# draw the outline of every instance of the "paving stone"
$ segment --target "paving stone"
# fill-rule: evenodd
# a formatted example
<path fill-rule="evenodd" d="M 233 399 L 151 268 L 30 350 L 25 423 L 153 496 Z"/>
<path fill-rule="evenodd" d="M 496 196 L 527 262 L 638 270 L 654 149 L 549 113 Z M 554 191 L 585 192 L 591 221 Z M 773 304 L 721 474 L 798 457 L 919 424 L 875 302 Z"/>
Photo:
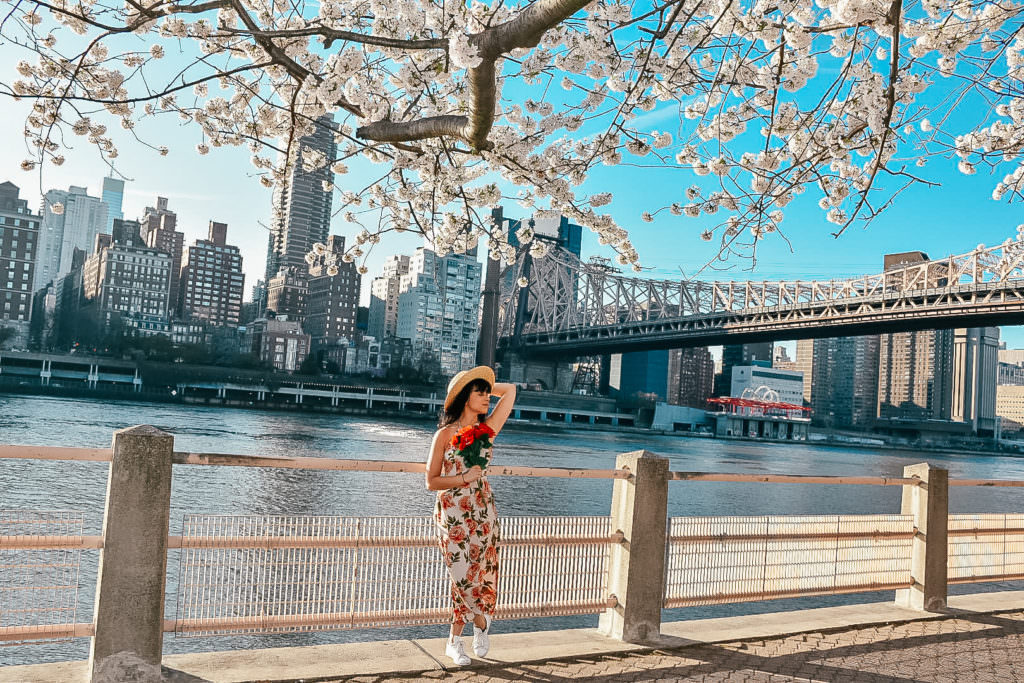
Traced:
<path fill-rule="evenodd" d="M 471 683 L 502 683 L 508 681 L 541 681 L 556 683 L 590 679 L 606 683 L 625 681 L 726 681 L 730 683 L 823 682 L 879 683 L 883 681 L 936 683 L 967 681 L 999 683 L 1024 680 L 1024 611 L 995 616 L 966 614 L 949 618 L 886 626 L 851 628 L 847 630 L 708 645 L 703 644 L 639 653 L 611 654 L 524 664 L 432 672 L 372 681 L 407 681 L 421 677 Z"/>

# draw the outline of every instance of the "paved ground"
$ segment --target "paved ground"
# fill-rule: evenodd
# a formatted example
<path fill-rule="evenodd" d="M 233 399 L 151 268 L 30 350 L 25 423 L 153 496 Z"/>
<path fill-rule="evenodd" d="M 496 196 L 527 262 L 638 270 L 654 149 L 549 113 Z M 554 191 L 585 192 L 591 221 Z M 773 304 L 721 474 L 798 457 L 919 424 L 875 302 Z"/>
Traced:
<path fill-rule="evenodd" d="M 553 682 L 587 680 L 608 683 L 623 681 L 786 681 L 862 682 L 889 681 L 903 683 L 930 681 L 997 683 L 1024 681 L 1024 611 L 996 615 L 972 614 L 951 618 L 730 643 L 692 645 L 643 653 L 625 653 L 585 656 L 535 663 L 476 667 L 463 670 L 429 671 L 401 676 L 365 676 L 340 680 L 382 683 L 386 681 L 439 680 L 478 682 L 504 682 L 508 681 Z"/>

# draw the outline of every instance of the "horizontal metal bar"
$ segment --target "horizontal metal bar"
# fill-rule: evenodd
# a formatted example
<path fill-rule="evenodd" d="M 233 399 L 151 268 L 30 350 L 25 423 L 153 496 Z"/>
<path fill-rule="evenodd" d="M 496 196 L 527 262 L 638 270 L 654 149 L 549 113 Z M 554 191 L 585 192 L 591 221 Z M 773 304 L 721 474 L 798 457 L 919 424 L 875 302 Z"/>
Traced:
<path fill-rule="evenodd" d="M 23 549 L 99 549 L 103 547 L 103 537 L 94 535 L 80 536 L 38 535 L 0 535 L 0 550 Z"/>
<path fill-rule="evenodd" d="M 912 485 L 920 484 L 920 480 L 915 478 L 893 477 L 847 476 L 786 475 L 782 474 L 765 474 L 767 475 L 672 471 L 668 475 L 669 480 L 684 481 L 727 482 L 776 483 L 832 484 L 841 485 L 875 485 L 879 486 Z"/>
<path fill-rule="evenodd" d="M 95 633 L 94 623 L 75 623 L 73 624 L 39 625 L 21 626 L 0 626 L 0 641 L 32 640 L 60 638 L 83 637 L 92 637 Z"/>
<path fill-rule="evenodd" d="M 912 583 L 909 581 L 896 583 L 880 584 L 876 583 L 823 589 L 819 590 L 799 590 L 752 592 L 714 595 L 699 597 L 667 598 L 664 603 L 664 608 L 673 608 L 709 604 L 720 604 L 801 597 L 806 597 L 822 595 L 830 595 L 903 589 L 911 587 Z"/>
<path fill-rule="evenodd" d="M 214 619 L 164 620 L 163 631 L 170 632 L 232 631 L 241 630 L 290 628 L 311 626 L 344 625 L 356 626 L 366 624 L 394 622 L 441 622 L 449 620 L 451 612 L 446 608 L 416 610 L 389 610 L 385 612 L 354 612 L 295 615 L 259 615 Z M 509 618 L 522 613 L 557 614 L 569 610 L 573 612 L 598 611 L 616 607 L 618 602 L 615 596 L 610 596 L 603 601 L 592 601 L 500 606 L 496 609 L 496 616 Z"/>
<path fill-rule="evenodd" d="M 912 539 L 915 535 L 917 530 L 906 531 L 844 532 L 820 533 L 752 534 L 719 534 L 697 535 L 671 535 L 668 541 L 677 543 L 694 542 L 745 542 L 761 540 L 773 541 L 818 540 L 824 541 L 835 540 Z"/>
<path fill-rule="evenodd" d="M 1024 535 L 1024 528 L 973 528 L 969 529 L 950 529 L 946 532 L 948 536 L 965 536 L 988 535 Z"/>
<path fill-rule="evenodd" d="M 1024 574 L 1019 573 L 1015 574 L 1008 574 L 994 575 L 976 576 L 952 578 L 947 578 L 947 583 L 952 584 L 957 584 L 981 582 L 1000 581 L 1011 581 L 1024 580 Z"/>
<path fill-rule="evenodd" d="M 111 448 L 89 448 L 53 447 L 18 445 L 0 445 L 0 459 L 22 459 L 55 460 L 89 461 L 94 462 L 110 462 L 112 455 Z"/>
<path fill-rule="evenodd" d="M 229 537 L 172 535 L 168 537 L 168 549 L 190 548 L 278 549 L 283 548 L 363 548 L 386 547 L 433 547 L 437 545 L 437 539 L 418 536 L 348 536 L 326 537 L 294 536 L 233 536 Z M 608 536 L 539 535 L 520 538 L 502 538 L 502 545 L 588 545 L 620 543 L 625 536 L 621 531 Z"/>
<path fill-rule="evenodd" d="M 423 462 L 363 460 L 304 457 L 255 456 L 247 455 L 180 452 L 175 451 L 173 458 L 174 464 L 193 465 L 268 467 L 339 471 L 398 472 L 423 474 L 426 466 Z M 488 475 L 501 475 L 535 477 L 623 479 L 630 477 L 629 470 L 599 469 L 545 468 L 513 466 L 492 466 L 487 468 Z"/>

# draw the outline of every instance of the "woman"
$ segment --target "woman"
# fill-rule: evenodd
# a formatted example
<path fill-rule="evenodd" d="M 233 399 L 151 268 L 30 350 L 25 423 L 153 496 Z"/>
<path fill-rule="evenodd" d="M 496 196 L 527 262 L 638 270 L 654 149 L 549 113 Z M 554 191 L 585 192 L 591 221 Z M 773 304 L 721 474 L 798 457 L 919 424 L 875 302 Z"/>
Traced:
<path fill-rule="evenodd" d="M 452 618 L 446 653 L 458 667 L 471 662 L 464 650 L 461 635 L 465 625 L 470 619 L 474 624 L 473 650 L 478 657 L 485 657 L 489 649 L 489 631 L 497 598 L 499 527 L 491 489 L 480 465 L 468 466 L 453 441 L 461 429 L 484 424 L 496 435 L 506 422 L 515 400 L 516 388 L 510 384 L 495 384 L 493 370 L 485 365 L 456 374 L 450 382 L 438 429 L 434 436 L 426 469 L 426 488 L 438 492 L 434 516 L 439 529 L 439 542 L 451 579 Z M 493 411 L 488 415 L 491 394 L 500 399 Z M 480 454 L 489 462 L 492 449 L 482 448 Z"/>

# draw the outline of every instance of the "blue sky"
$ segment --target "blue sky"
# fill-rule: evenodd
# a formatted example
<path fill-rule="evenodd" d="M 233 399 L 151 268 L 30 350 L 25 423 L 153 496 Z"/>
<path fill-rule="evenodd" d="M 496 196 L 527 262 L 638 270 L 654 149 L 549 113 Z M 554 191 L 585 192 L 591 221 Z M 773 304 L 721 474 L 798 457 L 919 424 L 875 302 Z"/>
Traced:
<path fill-rule="evenodd" d="M 838 240 L 830 234 L 836 226 L 826 223 L 810 191 L 788 207 L 782 227 L 793 248 L 773 236 L 763 242 L 753 271 L 749 262 L 735 261 L 726 273 L 703 272 L 702 279 L 829 279 L 880 272 L 884 253 L 921 249 L 934 258 L 972 250 L 978 243 L 995 244 L 1015 235 L 1016 226 L 1024 222 L 1024 207 L 990 200 L 991 190 L 1006 169 L 964 177 L 949 159 L 933 159 L 919 172 L 942 187 L 917 187 L 903 193 L 892 207 L 865 229 L 855 224 Z M 233 148 L 214 149 L 205 157 L 193 151 L 201 140 L 195 127 L 181 127 L 176 120 L 169 117 L 141 122 L 136 132 L 155 144 L 164 144 L 172 148 L 167 158 L 131 141 L 120 130 L 118 168 L 127 178 L 124 212 L 134 218 L 159 195 L 169 197 L 169 207 L 176 212 L 187 243 L 204 236 L 209 219 L 229 224 L 228 240 L 242 249 L 249 288 L 263 274 L 266 246 L 271 197 L 252 175 L 248 150 Z M 608 209 L 630 233 L 649 277 L 672 279 L 697 272 L 714 254 L 714 244 L 699 240 L 704 220 L 662 214 L 651 225 L 639 221 L 640 212 L 684 199 L 685 188 L 701 180 L 685 170 L 623 167 L 599 168 L 585 186 L 590 192 L 613 191 L 616 197 Z M 20 133 L 30 103 L 5 100 L 0 108 L 0 181 L 9 180 L 19 186 L 32 207 L 38 207 L 41 190 L 84 184 L 96 196 L 107 168 L 93 150 L 84 144 L 66 153 L 67 161 L 62 167 L 46 166 L 41 186 L 38 171 L 24 172 L 18 166 L 26 155 Z M 389 254 L 411 251 L 421 244 L 419 237 L 407 235 L 388 235 L 367 260 L 371 278 Z M 338 181 L 339 187 L 358 190 L 371 167 L 353 164 L 354 171 Z M 9 82 L 17 56 L 9 46 L 0 46 L 0 76 Z M 1010 347 L 1024 347 L 1024 328 L 1006 327 L 1002 336 Z M 584 234 L 583 255 L 611 254 L 602 250 L 591 233 Z M 646 116 L 665 119 L 664 129 L 675 129 L 675 113 L 657 110 Z M 356 231 L 337 215 L 331 231 L 351 237 Z M 511 201 L 506 203 L 506 215 L 516 217 L 526 211 Z M 364 284 L 364 303 L 368 298 L 368 278 Z"/>

